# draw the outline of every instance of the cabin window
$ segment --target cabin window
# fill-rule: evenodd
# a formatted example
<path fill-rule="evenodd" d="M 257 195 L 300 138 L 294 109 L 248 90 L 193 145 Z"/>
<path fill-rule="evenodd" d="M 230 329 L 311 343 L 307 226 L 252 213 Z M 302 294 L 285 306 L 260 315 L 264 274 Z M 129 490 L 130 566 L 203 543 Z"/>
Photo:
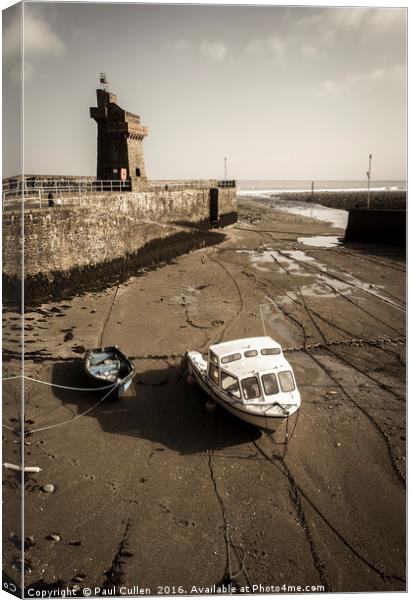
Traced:
<path fill-rule="evenodd" d="M 244 396 L 245 400 L 250 400 L 258 398 L 261 396 L 261 393 L 257 377 L 253 376 L 248 378 L 243 379 L 241 383 Z"/>
<path fill-rule="evenodd" d="M 221 373 L 221 385 L 222 389 L 230 393 L 238 398 L 241 398 L 238 380 L 235 377 L 223 371 Z"/>
<path fill-rule="evenodd" d="M 249 350 L 244 352 L 244 357 L 248 358 L 250 357 L 254 357 L 258 355 L 258 354 L 257 350 Z"/>
<path fill-rule="evenodd" d="M 218 361 L 218 357 L 212 352 L 210 352 L 210 359 L 213 364 L 217 366 L 218 366 L 219 362 Z"/>
<path fill-rule="evenodd" d="M 290 392 L 294 390 L 295 388 L 294 382 L 291 371 L 283 371 L 278 374 L 279 379 L 282 391 L 285 392 Z"/>
<path fill-rule="evenodd" d="M 240 353 L 236 353 L 223 357 L 221 360 L 222 364 L 227 364 L 241 359 L 241 355 Z"/>
<path fill-rule="evenodd" d="M 281 353 L 281 350 L 278 348 L 265 348 L 267 349 L 262 349 L 261 352 L 262 355 L 277 355 Z"/>
<path fill-rule="evenodd" d="M 211 363 L 210 362 L 209 371 L 209 377 L 212 381 L 218 385 L 219 383 L 219 370 L 216 366 Z"/>
<path fill-rule="evenodd" d="M 273 395 L 278 394 L 279 390 L 277 381 L 275 373 L 270 373 L 268 374 L 262 375 L 261 379 L 263 384 L 265 394 L 268 395 Z"/>

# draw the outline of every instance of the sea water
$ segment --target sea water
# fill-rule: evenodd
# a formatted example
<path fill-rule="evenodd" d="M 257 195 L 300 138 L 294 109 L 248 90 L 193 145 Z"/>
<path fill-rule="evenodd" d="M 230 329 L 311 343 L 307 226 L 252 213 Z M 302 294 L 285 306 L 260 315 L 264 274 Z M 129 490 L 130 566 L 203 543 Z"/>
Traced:
<path fill-rule="evenodd" d="M 244 195 L 252 195 L 257 192 L 261 194 L 274 194 L 284 192 L 296 193 L 301 192 L 310 192 L 314 183 L 314 191 L 326 191 L 333 192 L 346 190 L 347 191 L 367 191 L 367 180 L 314 180 L 314 182 L 310 180 L 238 180 L 237 183 L 238 192 Z M 383 191 L 387 190 L 396 191 L 406 191 L 406 180 L 370 180 L 370 191 Z"/>

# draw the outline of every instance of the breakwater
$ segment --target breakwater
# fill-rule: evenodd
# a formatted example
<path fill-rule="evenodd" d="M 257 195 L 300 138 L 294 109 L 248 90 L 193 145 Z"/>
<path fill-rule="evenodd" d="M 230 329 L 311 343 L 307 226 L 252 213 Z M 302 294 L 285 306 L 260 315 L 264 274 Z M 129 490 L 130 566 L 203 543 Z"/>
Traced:
<path fill-rule="evenodd" d="M 284 200 L 319 204 L 328 207 L 346 210 L 355 209 L 367 209 L 367 191 L 353 191 L 349 190 L 331 191 L 314 191 L 313 195 L 310 191 L 302 192 L 281 192 L 266 194 L 261 193 L 258 189 L 256 193 L 249 192 L 248 194 L 239 193 L 237 197 L 248 199 L 256 198 L 262 200 Z M 370 191 L 370 208 L 375 209 L 406 210 L 406 191 L 393 190 Z"/>
<path fill-rule="evenodd" d="M 406 211 L 382 209 L 378 210 L 372 209 L 368 210 L 364 209 L 349 209 L 348 222 L 345 237 L 345 242 L 372 243 L 387 244 L 401 246 L 405 245 L 406 241 Z"/>
<path fill-rule="evenodd" d="M 21 200 L 17 198 L 3 210 L 3 282 L 7 296 L 18 293 L 22 278 L 21 236 L 24 229 L 24 277 L 26 298 L 32 298 L 39 294 L 52 294 L 75 283 L 127 272 L 134 268 L 150 266 L 196 248 L 215 243 L 225 236 L 209 230 L 212 226 L 220 228 L 236 221 L 237 215 L 235 188 L 200 188 L 175 191 L 167 189 L 143 192 L 95 193 L 74 196 L 63 194 L 54 198 L 51 207 L 47 201 L 25 200 L 25 210 L 21 212 Z"/>

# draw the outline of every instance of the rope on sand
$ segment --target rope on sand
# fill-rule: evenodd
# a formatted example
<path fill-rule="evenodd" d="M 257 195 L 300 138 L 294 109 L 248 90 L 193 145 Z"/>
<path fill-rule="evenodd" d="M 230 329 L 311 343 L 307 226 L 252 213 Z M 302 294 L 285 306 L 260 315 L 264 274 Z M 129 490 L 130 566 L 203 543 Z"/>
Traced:
<path fill-rule="evenodd" d="M 34 429 L 30 430 L 30 433 L 34 433 L 51 429 L 71 423 L 77 420 L 91 412 L 95 408 L 107 398 L 111 393 L 119 384 L 115 384 L 101 399 L 82 413 L 74 417 L 63 422 L 48 426 L 41 428 Z"/>
<path fill-rule="evenodd" d="M 65 389 L 73 391 L 95 391 L 106 390 L 115 386 L 116 384 L 112 383 L 108 385 L 100 387 L 90 387 L 86 388 L 80 387 L 67 386 L 44 381 L 37 379 L 24 375 L 20 375 L 11 377 L 2 378 L 3 381 L 16 378 L 22 378 L 33 382 L 38 383 L 52 387 L 56 387 L 61 389 Z"/>
<path fill-rule="evenodd" d="M 115 387 L 118 383 L 112 383 L 108 385 L 100 387 L 91 387 L 85 388 L 66 386 L 49 382 L 44 381 L 26 376 L 22 376 L 27 380 L 46 385 L 53 387 L 75 391 L 97 391 L 104 390 Z"/>
<path fill-rule="evenodd" d="M 55 424 L 47 426 L 41 428 L 31 429 L 27 432 L 30 434 L 51 429 L 65 425 L 73 422 L 88 414 L 93 410 L 107 398 L 122 382 L 111 385 L 109 391 L 99 400 L 90 407 L 83 412 L 68 420 Z M 17 434 L 21 432 L 4 424 L 1 426 Z M 78 390 L 83 388 L 71 388 L 67 387 L 66 389 L 71 389 Z M 105 388 L 96 388 L 94 389 L 106 389 L 109 387 L 105 385 Z M 49 385 L 55 385 L 53 384 L 46 384 Z M 66 387 L 64 386 L 57 386 L 60 387 Z M 46 383 L 45 381 L 40 383 Z"/>

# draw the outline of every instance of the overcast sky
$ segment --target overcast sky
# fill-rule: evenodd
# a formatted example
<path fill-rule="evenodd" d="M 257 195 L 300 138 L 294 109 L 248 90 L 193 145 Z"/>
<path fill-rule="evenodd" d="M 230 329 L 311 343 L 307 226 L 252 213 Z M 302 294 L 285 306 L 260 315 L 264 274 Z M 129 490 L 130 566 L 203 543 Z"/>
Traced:
<path fill-rule="evenodd" d="M 211 178 L 224 176 L 224 157 L 228 157 L 228 177 L 240 179 L 364 179 L 370 152 L 373 156 L 373 179 L 404 179 L 406 166 L 406 9 L 346 8 L 132 5 L 46 2 L 24 4 L 25 173 L 95 175 L 96 163 L 96 123 L 89 118 L 89 106 L 94 106 L 99 71 L 108 72 L 110 90 L 117 95 L 119 105 L 141 116 L 141 122 L 149 127 L 149 136 L 144 140 L 147 173 L 150 178 Z M 3 82 L 4 108 L 11 113 L 18 110 L 19 71 L 15 64 L 18 57 L 19 10 L 14 8 L 3 14 Z M 16 130 L 12 118 L 5 118 L 4 130 L 9 139 L 3 153 L 4 177 L 18 172 Z"/>

